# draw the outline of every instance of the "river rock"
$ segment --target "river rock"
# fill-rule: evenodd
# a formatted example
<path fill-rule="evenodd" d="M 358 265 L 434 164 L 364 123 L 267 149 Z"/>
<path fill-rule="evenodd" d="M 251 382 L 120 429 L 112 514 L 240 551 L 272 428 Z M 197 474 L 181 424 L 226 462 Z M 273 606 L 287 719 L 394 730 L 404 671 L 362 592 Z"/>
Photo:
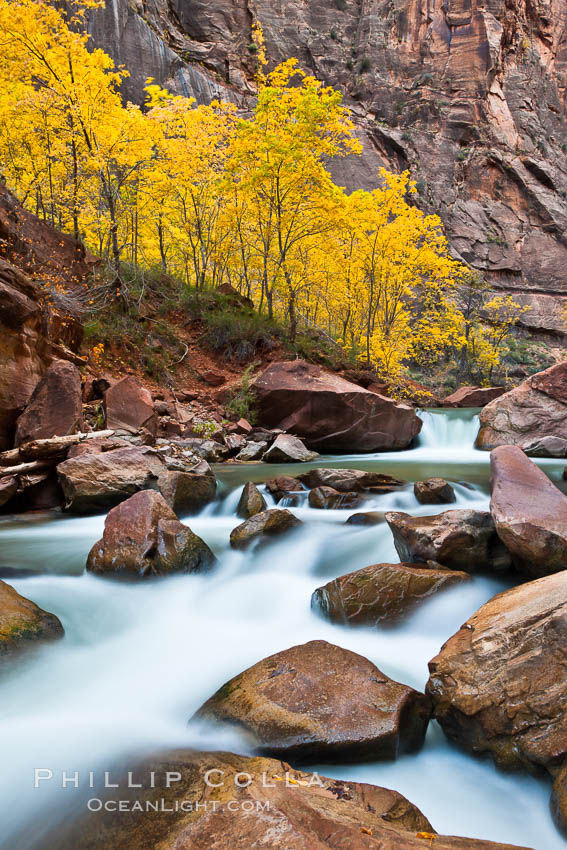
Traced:
<path fill-rule="evenodd" d="M 301 440 L 289 434 L 280 434 L 263 456 L 263 460 L 270 463 L 310 462 L 319 456 L 317 452 L 309 451 Z"/>
<path fill-rule="evenodd" d="M 232 530 L 230 537 L 230 545 L 237 550 L 246 548 L 259 538 L 269 538 L 276 537 L 303 524 L 301 520 L 297 519 L 290 511 L 283 509 L 269 509 L 256 514 Z"/>
<path fill-rule="evenodd" d="M 58 465 L 57 470 L 66 501 L 66 508 L 74 513 L 96 513 L 114 506 L 140 490 L 158 489 L 176 513 L 195 513 L 214 499 L 216 494 L 216 482 L 212 471 L 206 462 L 173 457 L 169 458 L 149 447 L 132 447 L 106 452 L 89 454 L 69 459 Z"/>
<path fill-rule="evenodd" d="M 418 502 L 422 504 L 438 504 L 451 503 L 456 501 L 455 493 L 452 487 L 446 480 L 439 478 L 431 478 L 423 481 L 415 482 L 414 487 L 414 494 Z"/>
<path fill-rule="evenodd" d="M 445 406 L 466 408 L 471 407 L 482 407 L 506 393 L 506 387 L 486 387 L 464 386 L 443 399 L 442 405 Z"/>
<path fill-rule="evenodd" d="M 244 519 L 249 519 L 253 516 L 265 510 L 267 505 L 265 500 L 256 485 L 252 482 L 247 482 L 244 487 L 237 508 L 237 515 Z"/>
<path fill-rule="evenodd" d="M 104 404 L 107 428 L 115 430 L 124 430 L 131 433 L 137 433 L 145 429 L 155 438 L 157 434 L 158 418 L 150 392 L 142 386 L 135 376 L 127 376 L 109 386 L 104 395 Z"/>
<path fill-rule="evenodd" d="M 367 390 L 301 360 L 272 363 L 253 383 L 260 424 L 270 428 L 278 428 L 299 435 L 309 449 L 324 452 L 366 452 L 407 448 L 420 431 L 422 423 L 413 408 Z"/>
<path fill-rule="evenodd" d="M 309 488 L 315 488 L 324 486 L 333 488 L 341 492 L 355 491 L 359 492 L 368 491 L 389 493 L 397 490 L 404 486 L 405 482 L 388 475 L 380 473 L 351 469 L 316 468 L 300 475 L 299 480 Z"/>
<path fill-rule="evenodd" d="M 280 760 L 244 756 L 223 752 L 197 752 L 193 750 L 179 750 L 162 753 L 130 767 L 133 776 L 154 776 L 154 787 L 128 788 L 128 773 L 117 774 L 121 798 L 127 803 L 120 815 L 104 809 L 96 813 L 83 810 L 77 819 L 69 818 L 48 836 L 49 846 L 64 850 L 107 850 L 111 848 L 136 850 L 252 850 L 388 850 L 450 850 L 528 850 L 487 841 L 438 835 L 423 813 L 398 792 L 372 785 L 328 778 L 299 770 Z M 98 798 L 112 797 L 113 792 L 96 789 L 93 793 Z M 163 801 L 156 811 L 155 800 Z"/>
<path fill-rule="evenodd" d="M 244 447 L 236 457 L 237 461 L 247 462 L 259 460 L 261 459 L 268 445 L 267 441 L 248 441 Z"/>
<path fill-rule="evenodd" d="M 106 517 L 103 537 L 92 548 L 87 559 L 87 570 L 99 574 L 138 577 L 160 576 L 175 573 L 187 573 L 200 572 L 210 569 L 215 562 L 215 557 L 205 542 L 179 521 L 171 508 L 160 494 L 153 490 L 145 490 L 135 494 L 112 509 Z"/>
<path fill-rule="evenodd" d="M 396 512 L 387 512 L 385 517 L 393 534 L 395 546 L 401 561 L 424 563 L 434 561 L 448 568 L 468 572 L 500 571 L 509 569 L 511 565 L 511 557 L 498 536 L 490 513 L 472 510 L 450 510 L 434 516 L 412 516 L 406 513 Z"/>
<path fill-rule="evenodd" d="M 561 362 L 540 373 L 533 375 L 514 389 L 487 405 L 480 413 L 480 428 L 476 441 L 476 447 L 483 450 L 490 450 L 502 445 L 517 445 L 529 454 L 534 453 L 540 455 L 542 450 L 542 439 L 546 438 L 545 448 L 553 457 L 567 457 L 567 362 Z"/>
<path fill-rule="evenodd" d="M 66 436 L 81 431 L 83 426 L 81 378 L 78 368 L 70 362 L 58 360 L 51 364 L 33 392 L 25 410 L 18 419 L 16 424 L 15 445 L 18 446 L 33 440 L 50 438 L 56 436 Z"/>
<path fill-rule="evenodd" d="M 567 631 L 567 573 L 561 572 L 517 587 L 497 595 L 479 609 L 444 645 L 429 665 L 430 673 L 427 691 L 433 698 L 436 716 L 447 735 L 475 753 L 489 753 L 498 765 L 507 769 L 546 769 L 553 772 L 561 766 L 567 754 L 567 678 L 565 674 L 565 635 Z"/>
<path fill-rule="evenodd" d="M 304 490 L 303 486 L 297 478 L 290 476 L 279 476 L 276 478 L 266 480 L 266 487 L 276 502 L 284 498 L 292 497 Z"/>
<path fill-rule="evenodd" d="M 318 509 L 343 509 L 355 507 L 360 503 L 361 499 L 360 494 L 356 492 L 340 492 L 331 487 L 322 486 L 314 489 L 309 492 L 308 502 L 310 507 Z"/>
<path fill-rule="evenodd" d="M 392 759 L 405 752 L 415 751 L 422 745 L 431 713 L 429 698 L 411 688 L 390 679 L 366 658 L 323 641 L 315 640 L 286 650 L 264 659 L 224 684 L 198 711 L 194 718 L 236 724 L 252 737 L 259 753 L 297 760 L 325 760 L 338 761 Z"/>
<path fill-rule="evenodd" d="M 388 564 L 384 563 L 366 567 L 338 578 L 315 590 L 310 604 L 332 622 L 349 625 L 378 625 L 382 623 L 399 621 L 402 616 L 410 612 L 422 602 L 439 591 L 471 579 L 467 573 L 443 569 L 434 569 L 422 564 Z"/>
<path fill-rule="evenodd" d="M 352 515 L 347 519 L 345 524 L 357 526 L 372 526 L 384 523 L 385 521 L 385 512 L 381 511 L 370 511 L 368 512 L 358 512 Z"/>
<path fill-rule="evenodd" d="M 541 577 L 567 568 L 567 498 L 551 481 L 544 472 L 517 447 L 503 446 L 491 451 L 491 512 L 498 535 L 512 555 L 514 563 L 519 569 L 530 577 Z"/>
<path fill-rule="evenodd" d="M 43 642 L 49 642 L 63 637 L 64 629 L 59 619 L 54 615 L 43 610 L 30 600 L 22 596 L 10 585 L 0 580 L 0 665 L 13 656 L 30 649 Z"/>
<path fill-rule="evenodd" d="M 553 818 L 559 830 L 567 837 L 567 761 L 562 769 L 558 773 L 553 784 L 550 806 Z"/>

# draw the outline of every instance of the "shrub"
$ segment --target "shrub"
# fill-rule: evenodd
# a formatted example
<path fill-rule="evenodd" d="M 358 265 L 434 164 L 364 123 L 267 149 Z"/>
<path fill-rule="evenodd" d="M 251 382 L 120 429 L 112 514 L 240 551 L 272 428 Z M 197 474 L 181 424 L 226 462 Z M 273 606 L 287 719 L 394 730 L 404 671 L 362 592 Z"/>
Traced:
<path fill-rule="evenodd" d="M 369 71 L 371 66 L 371 62 L 369 57 L 366 56 L 362 58 L 360 65 L 360 71 L 361 73 L 365 73 Z"/>
<path fill-rule="evenodd" d="M 240 386 L 238 390 L 230 402 L 226 406 L 227 413 L 236 419 L 245 418 L 250 424 L 254 424 L 256 417 L 255 402 L 255 398 L 252 386 L 252 376 L 255 368 L 258 364 L 254 361 L 245 370 L 242 376 Z"/>

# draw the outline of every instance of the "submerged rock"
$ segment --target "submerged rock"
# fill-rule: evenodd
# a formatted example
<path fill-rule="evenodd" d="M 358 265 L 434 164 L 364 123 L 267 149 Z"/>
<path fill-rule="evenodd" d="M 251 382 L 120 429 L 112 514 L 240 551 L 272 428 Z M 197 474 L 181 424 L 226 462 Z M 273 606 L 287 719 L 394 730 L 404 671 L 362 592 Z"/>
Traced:
<path fill-rule="evenodd" d="M 249 519 L 232 530 L 230 537 L 230 544 L 233 548 L 240 549 L 246 548 L 259 538 L 269 538 L 278 536 L 303 524 L 290 511 L 283 509 L 269 509 L 256 514 Z"/>
<path fill-rule="evenodd" d="M 352 469 L 317 468 L 298 476 L 300 481 L 308 488 L 331 487 L 340 492 L 349 492 L 354 491 L 359 492 L 368 491 L 389 493 L 397 490 L 404 486 L 405 482 L 385 474 Z"/>
<path fill-rule="evenodd" d="M 499 594 L 484 605 L 447 641 L 429 665 L 430 677 L 426 690 L 434 701 L 435 716 L 448 736 L 475 753 L 489 753 L 498 765 L 507 769 L 546 769 L 552 773 L 562 765 L 567 755 L 567 678 L 565 674 L 565 635 L 567 631 L 567 573 L 559 573 L 517 587 Z"/>
<path fill-rule="evenodd" d="M 55 615 L 45 611 L 30 600 L 22 596 L 10 585 L 0 580 L 0 666 L 5 662 L 43 642 L 48 642 L 64 637 L 64 630 L 60 621 Z"/>
<path fill-rule="evenodd" d="M 385 512 L 381 511 L 370 511 L 368 512 L 359 512 L 352 515 L 347 519 L 345 524 L 357 526 L 371 526 L 381 524 L 385 522 Z"/>
<path fill-rule="evenodd" d="M 567 498 L 519 447 L 503 446 L 491 452 L 491 512 L 498 535 L 512 555 L 514 563 L 521 571 L 531 577 L 541 577 L 567 568 Z"/>
<path fill-rule="evenodd" d="M 401 561 L 424 563 L 434 561 L 448 568 L 468 572 L 498 571 L 507 570 L 511 567 L 511 557 L 498 536 L 490 513 L 472 510 L 450 510 L 434 516 L 413 516 L 400 512 L 386 512 L 385 517 L 393 534 L 395 546 Z"/>
<path fill-rule="evenodd" d="M 263 460 L 269 463 L 276 463 L 309 462 L 319 457 L 318 453 L 308 450 L 301 440 L 289 434 L 280 434 L 276 438 L 270 448 L 264 453 Z"/>
<path fill-rule="evenodd" d="M 451 503 L 456 501 L 455 493 L 452 486 L 445 480 L 441 478 L 431 478 L 423 481 L 415 482 L 414 487 L 414 494 L 418 502 L 422 504 L 438 504 Z"/>
<path fill-rule="evenodd" d="M 402 753 L 416 750 L 422 745 L 431 713 L 430 700 L 423 694 L 390 679 L 366 658 L 323 641 L 311 641 L 276 654 L 260 661 L 222 686 L 197 712 L 195 719 L 225 722 L 238 725 L 253 739 L 257 752 L 297 760 L 322 760 L 339 761 L 393 759 Z"/>
<path fill-rule="evenodd" d="M 315 590 L 310 604 L 333 622 L 350 625 L 374 625 L 399 621 L 402 616 L 409 613 L 425 600 L 441 590 L 454 586 L 470 579 L 468 573 L 433 568 L 422 564 L 388 564 L 384 563 L 366 567 L 342 576 Z"/>
<path fill-rule="evenodd" d="M 243 519 L 249 519 L 253 516 L 265 510 L 266 506 L 266 502 L 256 485 L 252 482 L 245 483 L 237 508 L 236 514 Z"/>
<path fill-rule="evenodd" d="M 38 383 L 16 425 L 15 445 L 18 446 L 33 440 L 46 439 L 56 436 L 66 436 L 81 431 L 83 426 L 81 377 L 78 368 L 68 361 L 56 360 L 50 365 L 41 381 Z"/>
<path fill-rule="evenodd" d="M 321 452 L 366 452 L 407 448 L 420 431 L 422 423 L 412 407 L 374 393 L 301 360 L 272 363 L 253 383 L 260 423 L 269 428 L 277 428 L 299 435 L 309 449 Z"/>
<path fill-rule="evenodd" d="M 356 492 L 340 492 L 331 487 L 322 486 L 314 489 L 309 492 L 308 500 L 310 507 L 318 509 L 345 509 L 357 506 L 361 500 L 360 494 Z"/>
<path fill-rule="evenodd" d="M 92 548 L 87 559 L 87 570 L 95 573 L 142 577 L 167 575 L 171 573 L 186 573 L 199 572 L 210 569 L 217 560 L 205 542 L 178 520 L 174 512 L 160 494 L 153 490 L 146 490 L 137 493 L 111 510 L 106 518 L 103 537 Z"/>

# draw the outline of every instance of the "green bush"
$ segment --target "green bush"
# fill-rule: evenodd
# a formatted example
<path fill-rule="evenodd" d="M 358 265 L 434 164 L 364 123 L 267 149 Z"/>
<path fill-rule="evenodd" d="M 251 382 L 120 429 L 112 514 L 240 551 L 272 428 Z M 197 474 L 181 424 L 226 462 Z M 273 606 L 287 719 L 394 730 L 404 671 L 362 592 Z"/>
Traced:
<path fill-rule="evenodd" d="M 238 390 L 230 402 L 226 406 L 227 413 L 236 419 L 245 418 L 250 424 L 254 424 L 256 419 L 255 398 L 251 384 L 254 370 L 258 364 L 254 362 L 247 367 L 242 376 L 240 386 Z"/>

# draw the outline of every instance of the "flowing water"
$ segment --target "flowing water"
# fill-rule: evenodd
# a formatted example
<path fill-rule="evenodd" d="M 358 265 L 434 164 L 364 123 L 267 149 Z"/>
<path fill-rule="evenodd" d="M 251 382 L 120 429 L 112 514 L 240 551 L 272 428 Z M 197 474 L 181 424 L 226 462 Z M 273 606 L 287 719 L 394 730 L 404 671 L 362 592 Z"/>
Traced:
<path fill-rule="evenodd" d="M 188 726 L 187 719 L 224 681 L 265 656 L 311 639 L 324 639 L 364 655 L 394 679 L 422 689 L 427 679 L 427 661 L 477 608 L 507 584 L 501 579 L 482 577 L 432 599 L 396 629 L 352 629 L 330 625 L 309 610 L 312 590 L 334 577 L 372 563 L 398 561 L 387 525 L 360 527 L 344 525 L 353 510 L 316 511 L 304 504 L 291 508 L 306 524 L 283 540 L 245 554 L 229 549 L 229 531 L 240 522 L 234 513 L 243 482 L 307 468 L 306 466 L 226 465 L 216 469 L 221 484 L 219 500 L 198 515 L 185 519 L 219 556 L 219 566 L 208 576 L 186 576 L 136 584 L 100 579 L 83 573 L 87 552 L 103 531 L 104 517 L 66 518 L 19 517 L 0 522 L 0 575 L 24 595 L 59 616 L 66 630 L 64 641 L 46 647 L 2 679 L 0 707 L 0 849 L 29 850 L 57 847 L 46 834 L 80 805 L 75 787 L 61 788 L 60 773 L 79 771 L 80 783 L 90 770 L 99 773 L 142 753 L 172 746 L 248 751 L 235 732 L 214 735 Z M 435 722 L 431 724 L 423 750 L 392 763 L 312 766 L 325 775 L 383 785 L 400 791 L 423 810 L 439 832 L 503 841 L 548 850 L 567 847 L 552 824 L 548 809 L 549 784 L 543 780 L 497 772 L 490 762 L 477 760 L 449 744 Z M 478 423 L 473 411 L 424 412 L 424 426 L 418 447 L 407 452 L 322 459 L 317 465 L 373 469 L 391 473 L 409 482 L 439 474 L 454 482 L 458 507 L 488 509 L 488 455 L 472 449 Z M 374 496 L 362 509 L 433 513 L 436 508 L 419 506 L 410 485 L 397 493 Z M 33 789 L 34 768 L 53 770 L 53 780 Z M 543 459 L 542 465 L 554 480 L 559 481 L 563 465 Z"/>

